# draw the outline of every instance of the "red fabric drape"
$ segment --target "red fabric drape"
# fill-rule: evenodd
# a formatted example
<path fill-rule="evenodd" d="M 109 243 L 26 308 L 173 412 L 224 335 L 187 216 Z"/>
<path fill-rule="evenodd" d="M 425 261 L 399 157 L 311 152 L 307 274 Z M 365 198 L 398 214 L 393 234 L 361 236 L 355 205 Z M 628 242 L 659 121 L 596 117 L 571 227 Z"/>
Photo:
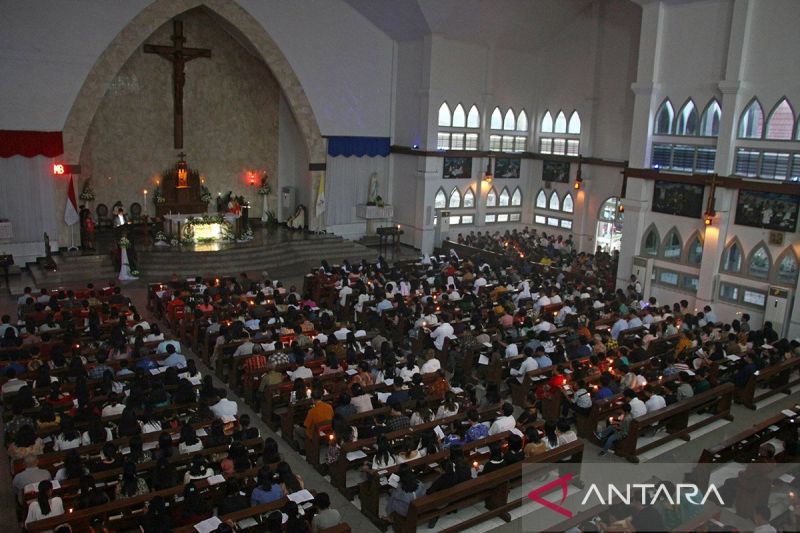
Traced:
<path fill-rule="evenodd" d="M 62 132 L 58 131 L 54 132 L 29 131 L 13 130 L 0 130 L 0 157 L 6 158 L 18 155 L 26 157 L 34 157 L 39 155 L 43 155 L 49 157 L 53 157 L 64 154 Z"/>

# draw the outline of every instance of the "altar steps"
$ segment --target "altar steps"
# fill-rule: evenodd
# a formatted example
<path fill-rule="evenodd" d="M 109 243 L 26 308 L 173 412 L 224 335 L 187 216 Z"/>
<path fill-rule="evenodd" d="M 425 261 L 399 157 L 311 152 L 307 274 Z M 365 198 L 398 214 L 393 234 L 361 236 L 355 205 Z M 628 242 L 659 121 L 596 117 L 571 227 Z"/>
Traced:
<path fill-rule="evenodd" d="M 376 251 L 339 237 L 326 235 L 274 243 L 254 244 L 247 244 L 218 251 L 185 251 L 171 248 L 150 250 L 139 252 L 139 264 L 142 277 L 149 280 L 159 280 L 168 279 L 175 273 L 190 275 L 236 275 L 242 272 L 260 272 L 266 270 L 274 277 L 284 277 L 288 274 L 296 275 L 320 264 L 321 259 L 325 259 L 332 264 L 340 263 L 344 259 L 355 262 L 365 259 L 373 262 L 377 257 Z"/>
<path fill-rule="evenodd" d="M 110 254 L 92 255 L 73 254 L 69 252 L 63 252 L 52 255 L 58 269 L 54 272 L 44 269 L 40 262 L 34 263 L 28 263 L 27 267 L 33 282 L 37 287 L 45 287 L 50 288 L 61 285 L 73 288 L 80 287 L 89 281 L 102 282 L 116 279 L 116 274 Z"/>

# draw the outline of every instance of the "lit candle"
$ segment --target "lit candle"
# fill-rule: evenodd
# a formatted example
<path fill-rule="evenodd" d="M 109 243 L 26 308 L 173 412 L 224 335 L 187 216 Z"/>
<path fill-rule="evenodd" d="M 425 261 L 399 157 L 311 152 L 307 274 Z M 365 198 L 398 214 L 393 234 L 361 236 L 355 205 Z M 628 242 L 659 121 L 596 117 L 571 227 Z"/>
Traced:
<path fill-rule="evenodd" d="M 148 192 L 147 189 L 145 189 L 143 190 L 144 200 L 144 214 L 147 215 L 148 213 L 148 207 L 147 196 Z"/>

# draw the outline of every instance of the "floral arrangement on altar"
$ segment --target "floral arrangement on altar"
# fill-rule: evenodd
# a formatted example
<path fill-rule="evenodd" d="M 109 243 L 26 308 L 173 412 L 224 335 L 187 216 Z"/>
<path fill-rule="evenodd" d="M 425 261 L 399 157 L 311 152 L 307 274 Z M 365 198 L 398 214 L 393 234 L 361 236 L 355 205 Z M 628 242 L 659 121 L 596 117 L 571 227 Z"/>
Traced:
<path fill-rule="evenodd" d="M 81 192 L 79 196 L 80 200 L 87 202 L 95 200 L 95 194 L 93 190 L 90 185 L 90 180 L 87 180 L 83 187 Z"/>
<path fill-rule="evenodd" d="M 269 177 L 266 171 L 262 174 L 260 186 L 257 191 L 258 195 L 267 196 L 271 194 L 271 185 L 269 182 Z"/>
<path fill-rule="evenodd" d="M 154 190 L 153 196 L 153 200 L 155 204 L 162 204 L 166 202 L 166 198 L 163 195 L 160 187 L 157 186 Z"/>
<path fill-rule="evenodd" d="M 158 230 L 160 231 L 157 231 L 154 237 L 156 246 L 157 245 L 159 245 L 163 246 L 163 245 L 167 244 L 168 238 L 168 237 L 164 231 Z"/>
<path fill-rule="evenodd" d="M 204 185 L 202 185 L 201 188 L 201 192 L 200 197 L 201 201 L 207 203 L 211 202 L 212 198 L 213 198 L 211 193 L 209 189 Z"/>
<path fill-rule="evenodd" d="M 120 249 L 125 249 L 129 248 L 131 243 L 129 239 L 125 237 L 122 237 L 118 242 Z"/>

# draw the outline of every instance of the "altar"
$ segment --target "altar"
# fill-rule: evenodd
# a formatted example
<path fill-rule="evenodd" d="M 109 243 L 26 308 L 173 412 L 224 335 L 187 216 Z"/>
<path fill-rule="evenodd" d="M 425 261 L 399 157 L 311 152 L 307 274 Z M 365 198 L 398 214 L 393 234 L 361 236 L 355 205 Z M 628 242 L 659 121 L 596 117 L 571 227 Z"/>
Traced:
<path fill-rule="evenodd" d="M 174 235 L 180 235 L 180 240 L 184 242 L 203 243 L 209 243 L 235 240 L 241 232 L 240 224 L 242 216 L 232 213 L 227 213 L 219 215 L 210 215 L 205 213 L 187 214 L 170 214 L 163 215 L 165 220 L 169 225 L 169 234 Z"/>
<path fill-rule="evenodd" d="M 208 202 L 202 198 L 203 189 L 200 180 L 199 173 L 189 167 L 183 157 L 181 153 L 181 158 L 176 165 L 163 173 L 161 186 L 156 190 L 156 214 L 161 217 L 171 213 L 185 214 L 196 213 L 203 213 L 207 210 Z"/>

